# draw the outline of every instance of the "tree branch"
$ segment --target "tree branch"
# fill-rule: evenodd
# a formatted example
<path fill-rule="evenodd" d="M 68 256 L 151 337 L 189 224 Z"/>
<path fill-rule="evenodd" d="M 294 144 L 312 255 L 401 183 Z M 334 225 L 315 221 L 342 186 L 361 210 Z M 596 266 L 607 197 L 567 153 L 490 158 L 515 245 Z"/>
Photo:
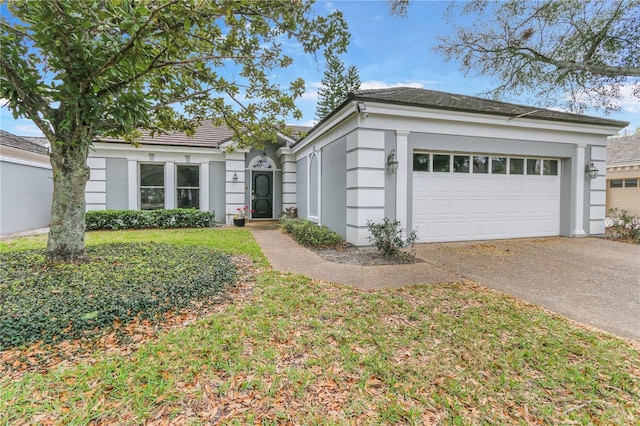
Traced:
<path fill-rule="evenodd" d="M 559 60 L 551 58 L 539 52 L 532 48 L 525 46 L 517 46 L 510 49 L 513 53 L 534 60 L 550 64 L 555 66 L 560 69 L 566 69 L 576 71 L 586 71 L 608 77 L 617 77 L 621 76 L 640 77 L 640 68 L 634 67 L 630 67 L 614 66 L 589 62 L 581 62 L 565 60 Z M 530 54 L 524 53 L 529 52 Z"/>
<path fill-rule="evenodd" d="M 165 4 L 157 7 L 150 14 L 148 18 L 144 23 L 129 39 L 127 44 L 110 58 L 100 67 L 86 78 L 85 83 L 89 83 L 95 78 L 103 73 L 107 69 L 114 65 L 123 58 L 128 51 L 133 47 L 145 29 L 160 11 L 178 2 L 178 0 L 172 0 Z"/>
<path fill-rule="evenodd" d="M 29 117 L 52 143 L 55 139 L 55 134 L 45 120 L 40 117 L 40 113 L 43 112 L 48 116 L 52 116 L 52 111 L 44 98 L 32 92 L 28 92 L 24 86 L 23 82 L 17 72 L 6 59 L 0 55 L 0 64 L 8 81 L 13 87 L 18 95 L 18 99 L 27 111 Z"/>

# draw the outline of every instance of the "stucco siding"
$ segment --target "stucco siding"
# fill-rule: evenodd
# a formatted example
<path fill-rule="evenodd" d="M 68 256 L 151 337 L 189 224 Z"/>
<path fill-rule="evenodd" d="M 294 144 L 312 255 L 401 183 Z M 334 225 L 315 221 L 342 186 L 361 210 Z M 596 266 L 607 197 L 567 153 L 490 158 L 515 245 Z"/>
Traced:
<path fill-rule="evenodd" d="M 106 183 L 106 209 L 128 209 L 128 163 L 126 158 L 107 158 L 106 163 L 106 171 L 105 175 Z M 92 169 L 92 178 L 94 174 L 100 174 L 99 170 Z"/>
<path fill-rule="evenodd" d="M 5 235 L 32 229 L 36 229 L 49 226 L 51 218 L 51 206 L 53 190 L 52 173 L 50 169 L 31 166 L 2 161 L 0 165 L 0 234 Z"/>
<path fill-rule="evenodd" d="M 226 174 L 225 169 L 225 162 L 217 161 L 209 163 L 209 210 L 215 212 L 216 218 L 215 216 L 216 222 L 225 223 L 226 219 L 225 214 L 225 178 Z"/>
<path fill-rule="evenodd" d="M 321 209 L 322 224 L 327 226 L 338 233 L 344 238 L 346 238 L 346 189 L 347 185 L 346 180 L 346 138 L 342 138 L 324 147 L 322 153 L 322 167 L 321 174 L 322 178 L 321 195 L 322 202 Z"/>

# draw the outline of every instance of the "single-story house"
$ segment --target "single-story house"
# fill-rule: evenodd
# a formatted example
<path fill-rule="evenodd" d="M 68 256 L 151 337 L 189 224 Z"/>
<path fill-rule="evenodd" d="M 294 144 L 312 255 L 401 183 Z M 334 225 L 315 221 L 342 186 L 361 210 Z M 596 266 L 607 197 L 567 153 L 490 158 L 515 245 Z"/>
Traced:
<path fill-rule="evenodd" d="M 268 144 L 264 151 L 230 149 L 234 144 L 230 130 L 205 123 L 191 139 L 180 133 L 143 139 L 139 149 L 123 143 L 98 141 L 90 156 L 91 178 L 86 191 L 87 209 L 134 209 L 192 207 L 215 212 L 218 219 L 228 221 L 238 208 L 248 204 L 253 211 L 252 218 L 277 218 L 286 208 L 296 206 L 299 216 L 328 226 L 355 245 L 369 245 L 367 221 L 379 222 L 386 217 L 399 221 L 404 228 L 415 229 L 421 242 L 472 240 L 563 235 L 572 237 L 604 234 L 606 139 L 628 125 L 624 122 L 435 91 L 403 87 L 352 92 L 344 103 L 299 139 L 281 136 L 276 144 Z"/>
<path fill-rule="evenodd" d="M 609 138 L 607 149 L 607 163 L 606 176 L 607 174 L 606 204 L 607 210 L 611 208 L 617 208 L 628 211 L 632 215 L 640 215 L 640 133 L 635 135 Z"/>
<path fill-rule="evenodd" d="M 0 235 L 4 236 L 16 233 L 49 226 L 51 218 L 51 206 L 53 190 L 52 174 L 48 148 L 42 144 L 41 139 L 32 140 L 0 130 Z"/>

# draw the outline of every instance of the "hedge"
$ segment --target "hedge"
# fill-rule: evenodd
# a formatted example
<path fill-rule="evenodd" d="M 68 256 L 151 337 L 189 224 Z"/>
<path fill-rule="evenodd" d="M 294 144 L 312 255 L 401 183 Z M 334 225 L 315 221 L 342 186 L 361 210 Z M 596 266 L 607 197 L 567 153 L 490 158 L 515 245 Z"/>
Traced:
<path fill-rule="evenodd" d="M 342 237 L 338 234 L 327 227 L 323 225 L 318 225 L 308 220 L 299 218 L 293 219 L 281 217 L 281 228 L 286 232 L 291 234 L 294 240 L 303 245 L 311 247 L 322 247 L 335 246 L 343 242 Z"/>
<path fill-rule="evenodd" d="M 86 231 L 97 230 L 145 229 L 154 228 L 193 228 L 212 227 L 216 225 L 215 217 L 214 213 L 207 212 L 194 209 L 160 209 L 158 210 L 102 210 L 88 211 L 85 216 L 86 226 Z"/>

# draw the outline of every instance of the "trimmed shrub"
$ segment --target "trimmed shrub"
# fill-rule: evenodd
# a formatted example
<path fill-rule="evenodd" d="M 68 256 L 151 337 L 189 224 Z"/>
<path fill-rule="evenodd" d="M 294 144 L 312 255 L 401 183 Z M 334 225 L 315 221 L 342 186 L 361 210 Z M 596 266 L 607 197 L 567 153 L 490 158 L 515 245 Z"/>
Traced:
<path fill-rule="evenodd" d="M 155 228 L 193 228 L 212 227 L 216 225 L 215 217 L 214 213 L 207 212 L 194 209 L 160 209 L 158 210 L 99 210 L 86 212 L 85 218 L 87 231 L 96 230 L 146 229 Z"/>
<path fill-rule="evenodd" d="M 229 256 L 206 247 L 143 243 L 127 244 L 120 243 L 87 247 L 91 261 L 81 264 L 45 264 L 44 250 L 32 250 L 0 254 L 0 326 L 0 350 L 39 341 L 50 342 L 97 335 L 112 327 L 116 320 L 125 323 L 138 316 L 151 320 L 159 319 L 163 313 L 186 307 L 194 301 L 207 299 L 222 293 L 235 282 L 236 268 Z"/>
<path fill-rule="evenodd" d="M 371 234 L 368 238 L 381 253 L 386 256 L 396 256 L 400 254 L 400 249 L 413 246 L 418 236 L 415 231 L 408 232 L 406 240 L 402 238 L 402 234 L 405 230 L 400 227 L 400 221 L 392 221 L 388 218 L 384 218 L 383 223 L 375 223 L 368 220 L 367 225 Z"/>
<path fill-rule="evenodd" d="M 308 220 L 299 218 L 293 219 L 288 219 L 284 216 L 281 220 L 281 228 L 286 232 L 291 234 L 294 240 L 303 245 L 311 247 L 322 247 L 335 246 L 339 244 L 343 241 L 341 236 L 324 225 L 320 226 Z"/>

